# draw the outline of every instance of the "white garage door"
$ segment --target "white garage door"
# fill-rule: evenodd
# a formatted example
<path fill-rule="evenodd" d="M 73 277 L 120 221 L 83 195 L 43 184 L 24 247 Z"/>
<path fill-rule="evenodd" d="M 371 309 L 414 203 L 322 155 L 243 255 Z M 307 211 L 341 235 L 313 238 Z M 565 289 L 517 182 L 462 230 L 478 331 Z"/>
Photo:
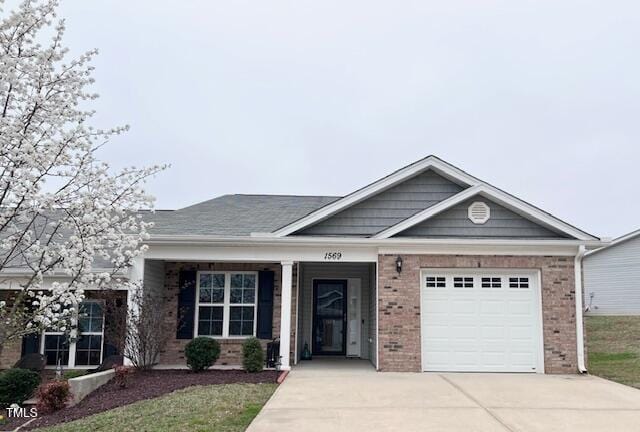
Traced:
<path fill-rule="evenodd" d="M 543 372 L 541 321 L 538 273 L 532 272 L 500 270 L 454 269 L 426 269 L 421 272 L 421 313 L 422 367 L 424 371 Z"/>

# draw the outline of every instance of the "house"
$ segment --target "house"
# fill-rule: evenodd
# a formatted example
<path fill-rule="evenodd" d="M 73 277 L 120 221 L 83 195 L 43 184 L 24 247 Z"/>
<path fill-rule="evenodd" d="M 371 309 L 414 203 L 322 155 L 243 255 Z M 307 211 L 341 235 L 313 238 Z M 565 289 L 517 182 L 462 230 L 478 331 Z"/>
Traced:
<path fill-rule="evenodd" d="M 585 302 L 588 313 L 594 315 L 640 315 L 640 229 L 613 240 L 609 245 L 587 253 L 584 259 L 584 290 L 586 297 Z"/>
<path fill-rule="evenodd" d="M 585 370 L 582 320 L 581 261 L 585 251 L 602 246 L 601 240 L 510 194 L 495 187 L 432 155 L 402 168 L 343 197 L 310 196 L 226 195 L 174 211 L 159 211 L 145 216 L 155 221 L 146 252 L 129 271 L 128 278 L 144 280 L 144 289 L 158 290 L 166 295 L 166 328 L 171 338 L 160 360 L 160 366 L 185 365 L 184 346 L 197 335 L 218 338 L 223 349 L 218 365 L 240 365 L 242 339 L 254 335 L 265 342 L 280 337 L 281 368 L 288 369 L 298 363 L 306 345 L 316 359 L 325 356 L 352 357 L 369 360 L 379 371 L 452 371 L 573 373 Z M 66 344 L 62 334 L 46 334 L 29 340 L 13 350 L 13 358 L 31 350 L 41 350 L 53 365 L 59 359 L 69 367 L 88 367 L 119 347 L 102 332 L 103 320 L 123 319 L 105 314 L 105 303 L 126 304 L 131 294 L 123 291 L 114 299 L 101 299 L 101 293 L 92 293 L 87 303 L 90 337 Z M 5 363 L 10 355 L 5 349 Z"/>

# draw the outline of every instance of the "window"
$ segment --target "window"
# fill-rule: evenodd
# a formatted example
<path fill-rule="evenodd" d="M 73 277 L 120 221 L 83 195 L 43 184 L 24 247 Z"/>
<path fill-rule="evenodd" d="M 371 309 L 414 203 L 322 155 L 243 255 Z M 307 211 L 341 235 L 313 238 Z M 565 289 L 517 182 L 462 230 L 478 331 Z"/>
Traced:
<path fill-rule="evenodd" d="M 473 288 L 474 286 L 474 278 L 472 277 L 454 277 L 454 288 Z"/>
<path fill-rule="evenodd" d="M 61 365 L 66 367 L 85 366 L 98 366 L 102 361 L 104 322 L 104 313 L 101 301 L 84 301 L 78 308 L 77 321 L 77 327 L 72 330 L 70 335 L 60 331 L 45 330 L 43 339 L 42 352 L 46 358 L 46 365 L 51 366 Z"/>
<path fill-rule="evenodd" d="M 94 301 L 90 301 L 81 303 L 79 308 L 78 331 L 78 338 L 76 344 L 75 365 L 86 366 L 99 365 L 102 360 L 103 332 L 104 315 L 102 304 Z"/>
<path fill-rule="evenodd" d="M 481 284 L 482 288 L 501 288 L 502 284 L 501 283 L 501 278 L 499 277 L 482 277 L 481 280 Z"/>
<path fill-rule="evenodd" d="M 429 276 L 427 277 L 426 278 L 426 287 L 429 288 L 442 288 L 446 287 L 446 281 L 445 277 L 441 276 Z"/>
<path fill-rule="evenodd" d="M 529 288 L 529 278 L 527 277 L 510 277 L 509 280 L 509 287 L 512 288 L 520 288 L 525 289 Z"/>
<path fill-rule="evenodd" d="M 51 366 L 56 366 L 59 364 L 66 367 L 69 363 L 69 338 L 65 335 L 61 333 L 45 332 L 44 339 L 44 349 L 43 353 L 46 358 L 46 365 Z"/>
<path fill-rule="evenodd" d="M 255 335 L 257 284 L 257 273 L 253 272 L 199 272 L 198 283 L 197 334 L 201 336 L 228 337 L 243 337 Z"/>
<path fill-rule="evenodd" d="M 198 297 L 199 301 L 198 316 L 198 335 L 211 336 L 223 336 L 223 318 L 226 278 L 225 273 L 200 273 L 198 281 Z"/>

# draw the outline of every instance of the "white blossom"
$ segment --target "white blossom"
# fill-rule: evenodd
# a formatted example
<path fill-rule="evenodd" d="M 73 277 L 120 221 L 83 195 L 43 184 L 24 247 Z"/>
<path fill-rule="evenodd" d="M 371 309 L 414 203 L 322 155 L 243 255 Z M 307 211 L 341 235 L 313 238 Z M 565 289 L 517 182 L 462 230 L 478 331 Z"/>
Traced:
<path fill-rule="evenodd" d="M 88 124 L 94 113 L 88 106 L 98 96 L 90 91 L 92 67 L 89 63 L 98 51 L 92 50 L 72 59 L 66 58 L 68 51 L 61 43 L 65 29 L 64 19 L 56 21 L 57 1 L 26 0 L 13 11 L 3 12 L 0 24 L 0 271 L 21 272 L 25 275 L 16 298 L 0 303 L 0 353 L 5 341 L 52 326 L 66 330 L 87 288 L 107 287 L 115 280 L 114 275 L 126 269 L 142 249 L 141 242 L 148 237 L 149 224 L 139 217 L 139 210 L 152 208 L 153 200 L 142 188 L 145 179 L 164 168 L 157 166 L 141 169 L 131 167 L 115 172 L 99 158 L 99 150 L 110 138 L 127 130 L 127 126 L 103 130 L 95 129 Z M 63 281 L 45 285 L 45 277 L 54 275 L 66 277 Z M 42 36 L 51 33 L 50 40 L 43 41 Z"/>

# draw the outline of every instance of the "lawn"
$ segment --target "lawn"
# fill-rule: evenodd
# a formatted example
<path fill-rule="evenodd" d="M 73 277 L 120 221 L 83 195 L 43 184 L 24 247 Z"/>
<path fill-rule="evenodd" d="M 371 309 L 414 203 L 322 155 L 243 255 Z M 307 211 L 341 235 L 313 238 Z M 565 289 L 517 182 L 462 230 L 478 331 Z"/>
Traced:
<path fill-rule="evenodd" d="M 618 316 L 588 316 L 586 320 L 588 367 L 589 373 L 640 389 L 640 317 Z"/>
<path fill-rule="evenodd" d="M 42 432 L 74 432 L 133 431 L 137 432 L 156 431 L 212 431 L 227 432 L 244 431 L 276 389 L 277 384 L 231 384 L 190 387 L 157 398 L 141 401 L 60 425 L 35 430 Z"/>

